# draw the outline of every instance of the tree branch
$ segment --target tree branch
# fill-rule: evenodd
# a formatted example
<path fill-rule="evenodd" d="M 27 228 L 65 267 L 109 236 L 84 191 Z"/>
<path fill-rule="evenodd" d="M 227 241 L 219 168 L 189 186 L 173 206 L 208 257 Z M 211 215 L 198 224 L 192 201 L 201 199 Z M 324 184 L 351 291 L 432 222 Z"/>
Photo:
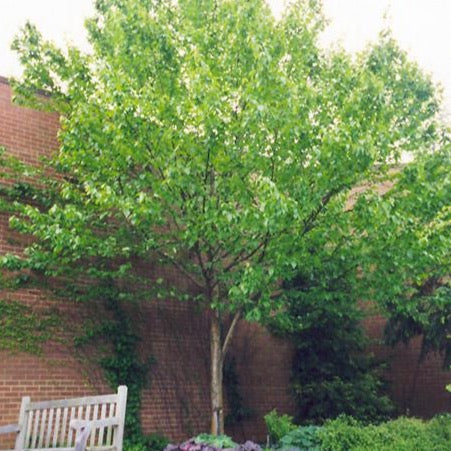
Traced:
<path fill-rule="evenodd" d="M 167 260 L 172 264 L 186 277 L 192 282 L 199 288 L 203 290 L 205 288 L 200 282 L 196 280 L 190 272 L 181 264 L 178 261 L 164 253 L 163 251 L 157 250 L 157 254 L 161 256 L 163 258 Z"/>
<path fill-rule="evenodd" d="M 318 216 L 324 209 L 333 197 L 345 188 L 346 188 L 346 185 L 343 185 L 336 188 L 332 189 L 322 197 L 321 201 L 319 206 L 310 213 L 309 217 L 305 219 L 304 223 L 304 227 L 301 233 L 301 237 L 303 236 L 311 230 L 315 221 Z"/>
<path fill-rule="evenodd" d="M 208 146 L 206 161 L 205 166 L 204 181 L 204 185 L 205 193 L 202 202 L 202 211 L 205 212 L 206 199 L 207 185 L 207 181 L 208 179 L 210 162 L 211 148 L 212 147 Z"/>
<path fill-rule="evenodd" d="M 239 309 L 235 314 L 232 320 L 231 324 L 224 340 L 223 346 L 222 349 L 222 358 L 224 359 L 226 353 L 228 348 L 235 329 L 238 321 L 239 320 L 241 315 L 241 311 Z"/>
<path fill-rule="evenodd" d="M 195 253 L 197 257 L 198 262 L 201 269 L 202 274 L 210 291 L 211 288 L 211 278 L 202 258 L 202 254 L 199 246 L 199 242 L 196 242 L 194 246 Z"/>
<path fill-rule="evenodd" d="M 224 272 L 228 271 L 235 266 L 242 262 L 247 260 L 257 253 L 261 248 L 266 246 L 268 237 L 268 233 L 267 232 L 265 239 L 261 242 L 258 245 L 258 246 L 247 254 L 240 253 L 230 264 L 225 267 Z"/>

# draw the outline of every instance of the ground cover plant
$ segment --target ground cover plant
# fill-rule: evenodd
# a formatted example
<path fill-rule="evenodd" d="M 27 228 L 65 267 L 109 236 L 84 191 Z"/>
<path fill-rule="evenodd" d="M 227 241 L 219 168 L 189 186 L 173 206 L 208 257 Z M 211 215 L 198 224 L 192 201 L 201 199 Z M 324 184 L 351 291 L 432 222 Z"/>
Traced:
<path fill-rule="evenodd" d="M 217 451 L 221 450 L 236 451 L 366 451 L 372 450 L 377 451 L 448 451 L 451 440 L 451 418 L 449 414 L 439 415 L 430 420 L 424 420 L 403 417 L 378 424 L 365 424 L 349 416 L 343 415 L 320 426 L 311 425 L 307 426 L 297 426 L 292 423 L 292 418 L 286 415 L 278 415 L 273 412 L 265 417 L 271 441 L 270 447 L 249 442 L 239 445 L 227 436 L 215 436 L 203 434 L 177 445 L 168 445 L 164 451 Z"/>
<path fill-rule="evenodd" d="M 237 444 L 229 437 L 225 435 L 219 435 L 201 434 L 196 437 L 189 440 L 181 444 L 175 445 L 168 445 L 163 451 L 217 451 L 221 450 L 236 451 L 262 451 L 262 448 L 254 442 L 248 441 L 243 444 Z"/>
<path fill-rule="evenodd" d="M 360 451 L 368 450 L 381 451 L 409 451 L 413 450 L 424 451 L 432 450 L 439 451 L 447 451 L 451 442 L 451 417 L 447 416 L 439 416 L 429 421 L 403 417 L 378 425 L 368 425 L 364 426 L 351 418 L 342 418 L 333 420 L 318 432 L 321 445 L 320 449 L 326 451 L 343 451 L 347 450 Z"/>
<path fill-rule="evenodd" d="M 271 443 L 278 443 L 283 437 L 288 435 L 298 427 L 294 422 L 292 416 L 285 414 L 279 414 L 275 409 L 270 412 L 264 416 L 264 420 L 267 428 L 268 433 L 268 437 Z"/>
<path fill-rule="evenodd" d="M 12 214 L 10 225 L 32 239 L 23 254 L 3 256 L 1 269 L 22 276 L 21 285 L 45 287 L 63 284 L 67 298 L 97 302 L 102 295 L 88 290 L 109 281 L 119 300 L 169 298 L 195 302 L 209 312 L 211 348 L 211 431 L 220 435 L 224 430 L 223 364 L 239 319 L 263 322 L 286 310 L 280 280 L 295 278 L 303 268 L 317 268 L 333 259 L 354 261 L 347 278 L 352 293 L 403 313 L 414 312 L 417 300 L 425 304 L 428 315 L 419 309 L 417 319 L 425 328 L 437 315 L 428 308 L 438 295 L 445 305 L 449 300 L 440 294 L 449 271 L 450 226 L 449 149 L 446 134 L 435 120 L 439 102 L 432 82 L 402 52 L 387 32 L 354 59 L 341 50 L 323 51 L 318 44 L 318 35 L 325 25 L 318 0 L 295 1 L 280 21 L 274 20 L 264 0 L 97 0 L 95 16 L 86 22 L 93 53 L 85 54 L 72 46 L 64 52 L 42 38 L 37 29 L 28 23 L 14 42 L 24 67 L 23 80 L 13 83 L 18 103 L 61 113 L 60 147 L 40 171 L 4 156 L 1 161 L 6 168 L 2 207 Z M 403 170 L 388 171 L 408 151 L 417 158 Z M 161 276 L 149 278 L 139 270 L 147 264 L 163 268 Z M 26 182 L 32 177 L 25 196 L 11 190 L 11 181 Z M 394 186 L 386 196 L 374 188 L 384 181 Z M 175 287 L 165 276 L 167 268 L 183 282 Z M 336 278 L 340 277 L 339 265 L 334 265 Z M 326 296 L 321 302 L 334 302 Z"/>
<path fill-rule="evenodd" d="M 146 436 L 142 433 L 140 437 L 131 437 L 124 441 L 124 451 L 160 451 L 164 449 L 169 443 L 169 439 L 162 435 L 157 433 L 154 433 Z"/>
<path fill-rule="evenodd" d="M 297 427 L 292 424 L 291 430 L 285 435 L 278 438 L 271 449 L 277 450 L 320 451 L 367 451 L 371 450 L 380 451 L 409 451 L 413 450 L 424 451 L 431 450 L 444 451 L 448 449 L 451 438 L 451 415 L 440 415 L 428 421 L 412 418 L 401 417 L 397 419 L 377 424 L 364 424 L 349 416 L 341 416 L 336 419 L 328 421 L 321 426 L 303 426 Z M 271 426 L 277 418 L 272 418 L 269 423 L 267 419 L 268 430 L 271 434 Z M 286 424 L 287 416 L 280 421 Z"/>

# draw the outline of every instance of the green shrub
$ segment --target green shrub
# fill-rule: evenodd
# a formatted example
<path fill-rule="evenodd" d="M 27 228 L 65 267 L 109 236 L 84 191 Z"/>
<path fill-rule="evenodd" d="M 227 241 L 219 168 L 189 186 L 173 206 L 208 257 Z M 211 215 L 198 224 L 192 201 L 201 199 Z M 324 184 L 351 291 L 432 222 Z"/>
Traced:
<path fill-rule="evenodd" d="M 278 443 L 283 437 L 288 435 L 292 431 L 297 429 L 297 426 L 293 422 L 293 417 L 286 415 L 279 415 L 275 409 L 264 416 L 264 418 L 271 443 Z"/>
<path fill-rule="evenodd" d="M 147 447 L 147 451 L 160 451 L 164 449 L 169 443 L 169 439 L 166 437 L 158 433 L 153 433 L 151 434 L 146 436 L 145 439 L 145 443 Z"/>
<path fill-rule="evenodd" d="M 153 433 L 148 435 L 144 435 L 137 441 L 125 440 L 123 450 L 126 451 L 161 451 L 169 444 L 169 440 L 164 436 L 158 433 Z"/>
<path fill-rule="evenodd" d="M 332 450 L 336 451 L 353 449 L 358 445 L 368 445 L 365 435 L 362 431 L 366 428 L 356 420 L 351 417 L 343 415 L 336 419 L 325 423 L 322 431 L 318 435 L 321 442 L 321 446 L 322 450 Z"/>
<path fill-rule="evenodd" d="M 334 420 L 329 420 L 322 426 L 303 426 L 297 427 L 292 424 L 292 418 L 286 415 L 280 416 L 273 411 L 265 417 L 268 428 L 272 433 L 274 448 L 279 451 L 390 451 L 446 451 L 450 449 L 451 437 L 451 414 L 445 414 L 437 416 L 430 421 L 401 417 L 395 420 L 379 424 L 366 425 L 352 417 L 343 415 Z M 288 431 L 284 435 L 280 435 L 283 430 Z"/>
<path fill-rule="evenodd" d="M 430 420 L 429 425 L 429 429 L 432 434 L 436 437 L 445 442 L 451 443 L 451 413 L 445 413 L 436 416 Z"/>
<path fill-rule="evenodd" d="M 297 448 L 301 450 L 315 451 L 320 450 L 321 441 L 318 435 L 318 432 L 322 427 L 310 425 L 312 426 L 305 426 L 299 427 L 291 431 L 283 437 L 281 439 L 279 442 L 279 448 L 291 450 Z"/>
<path fill-rule="evenodd" d="M 220 449 L 225 448 L 233 448 L 238 445 L 229 437 L 225 435 L 212 435 L 204 433 L 199 435 L 193 440 L 198 444 L 206 444 Z"/>
<path fill-rule="evenodd" d="M 345 280 L 338 281 L 335 268 L 326 266 L 313 272 L 308 268 L 291 280 L 284 282 L 283 296 L 287 307 L 283 314 L 275 316 L 269 328 L 276 334 L 289 339 L 295 347 L 293 360 L 291 385 L 295 408 L 295 423 L 321 425 L 325 420 L 335 418 L 342 414 L 350 415 L 367 423 L 374 423 L 388 420 L 394 412 L 394 405 L 386 395 L 386 385 L 381 376 L 382 365 L 368 351 L 369 340 L 361 323 L 364 314 L 357 300 L 351 297 L 352 290 Z M 329 302 L 321 302 L 325 298 Z"/>
<path fill-rule="evenodd" d="M 451 416 L 439 416 L 428 422 L 417 419 L 400 417 L 396 420 L 374 425 L 364 425 L 352 418 L 341 416 L 335 420 L 329 421 L 318 432 L 317 436 L 321 444 L 321 451 L 401 451 L 446 451 L 450 449 L 451 437 Z"/>
<path fill-rule="evenodd" d="M 147 451 L 147 450 L 146 446 L 142 443 L 136 444 L 132 444 L 125 442 L 123 447 L 123 451 Z"/>

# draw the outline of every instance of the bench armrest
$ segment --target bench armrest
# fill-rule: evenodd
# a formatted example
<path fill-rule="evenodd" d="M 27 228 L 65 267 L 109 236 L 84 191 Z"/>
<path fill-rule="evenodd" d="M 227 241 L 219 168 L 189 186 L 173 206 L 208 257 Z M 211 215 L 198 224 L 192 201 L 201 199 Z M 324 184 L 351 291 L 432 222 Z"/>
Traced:
<path fill-rule="evenodd" d="M 15 424 L 8 424 L 10 425 L 0 426 L 0 434 L 3 434 L 16 433 L 20 431 L 20 429 L 19 425 Z"/>
<path fill-rule="evenodd" d="M 118 420 L 115 418 L 105 418 L 107 419 L 93 420 L 87 420 L 75 419 L 70 422 L 70 428 L 77 430 L 76 431 L 76 436 L 75 451 L 86 451 L 87 442 L 92 430 L 94 430 L 98 428 L 118 426 Z"/>
<path fill-rule="evenodd" d="M 70 423 L 70 428 L 75 429 L 76 431 L 75 446 L 74 451 L 86 451 L 87 441 L 91 432 L 91 425 L 89 421 L 72 420 Z"/>

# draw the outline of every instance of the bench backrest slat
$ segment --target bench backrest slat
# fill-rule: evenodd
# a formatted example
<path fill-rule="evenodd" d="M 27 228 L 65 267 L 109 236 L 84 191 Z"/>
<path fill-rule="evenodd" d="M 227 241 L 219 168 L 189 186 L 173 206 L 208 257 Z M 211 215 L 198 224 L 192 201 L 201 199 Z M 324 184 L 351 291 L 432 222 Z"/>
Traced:
<path fill-rule="evenodd" d="M 111 445 L 112 443 L 112 426 L 108 426 L 107 428 L 106 445 Z M 109 405 L 108 414 L 108 418 L 110 418 L 114 417 L 114 414 L 115 404 L 110 403 Z"/>
<path fill-rule="evenodd" d="M 29 446 L 31 436 L 32 424 L 33 417 L 32 414 L 29 414 L 28 416 L 25 436 L 23 440 L 24 440 L 24 442 L 25 446 Z M 19 436 L 18 439 L 19 441 Z"/>
<path fill-rule="evenodd" d="M 88 397 L 83 397 L 68 399 L 63 399 L 46 401 L 30 402 L 27 410 L 33 410 L 53 408 L 60 407 L 74 407 L 92 405 L 104 403 L 116 403 L 118 394 L 113 394 L 111 395 L 104 395 Z"/>
<path fill-rule="evenodd" d="M 63 443 L 67 443 L 68 446 L 71 446 L 74 440 L 74 431 L 67 424 L 68 433 L 67 437 L 64 437 L 63 439 Z M 72 406 L 70 409 L 69 422 L 76 418 L 75 411 L 75 407 Z"/>
<path fill-rule="evenodd" d="M 68 407 L 64 407 L 63 410 L 63 414 L 61 426 L 61 434 L 59 438 L 59 443 L 64 443 L 64 441 L 66 437 L 66 431 L 68 423 L 68 417 L 69 411 Z"/>
<path fill-rule="evenodd" d="M 99 417 L 99 404 L 95 404 L 94 407 L 93 412 L 92 419 L 98 419 Z M 92 431 L 89 440 L 89 446 L 92 447 L 94 446 L 96 435 L 96 430 Z"/>
<path fill-rule="evenodd" d="M 59 406 L 56 410 L 55 422 L 54 424 L 52 442 L 52 446 L 54 449 L 57 445 L 58 441 L 58 436 L 60 429 L 60 428 L 61 408 Z"/>
<path fill-rule="evenodd" d="M 53 430 L 53 422 L 54 410 L 55 409 L 52 408 L 48 409 L 48 414 L 46 430 L 44 445 L 47 448 L 51 447 L 50 446 L 50 440 L 51 434 Z"/>
<path fill-rule="evenodd" d="M 38 438 L 38 429 L 41 413 L 40 409 L 36 411 L 32 411 L 34 415 L 33 416 L 33 420 L 34 424 L 32 432 L 31 443 L 30 447 L 32 448 L 36 448 L 38 444 L 37 442 Z"/>
<path fill-rule="evenodd" d="M 104 434 L 104 428 L 100 428 L 99 432 L 98 443 L 103 444 Z M 106 417 L 106 404 L 102 404 L 101 408 L 101 412 L 100 419 L 105 419 Z"/>

